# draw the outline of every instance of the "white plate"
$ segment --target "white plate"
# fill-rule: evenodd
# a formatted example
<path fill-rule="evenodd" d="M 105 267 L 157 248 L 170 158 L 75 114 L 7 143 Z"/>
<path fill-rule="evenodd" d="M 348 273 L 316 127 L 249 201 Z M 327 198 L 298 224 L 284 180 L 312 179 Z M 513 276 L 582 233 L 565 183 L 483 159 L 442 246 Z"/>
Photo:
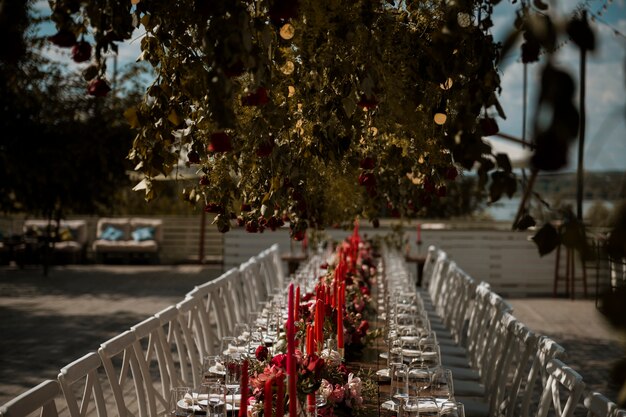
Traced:
<path fill-rule="evenodd" d="M 386 369 L 381 369 L 376 372 L 376 374 L 379 378 L 379 380 L 386 381 L 390 380 L 389 371 L 389 369 L 385 368 Z"/>

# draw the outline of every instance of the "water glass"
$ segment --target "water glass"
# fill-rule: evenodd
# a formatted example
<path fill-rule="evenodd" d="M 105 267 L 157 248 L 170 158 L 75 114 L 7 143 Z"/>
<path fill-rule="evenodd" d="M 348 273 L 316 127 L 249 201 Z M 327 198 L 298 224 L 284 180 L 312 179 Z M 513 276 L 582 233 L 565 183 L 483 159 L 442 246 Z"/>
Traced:
<path fill-rule="evenodd" d="M 175 387 L 170 390 L 169 411 L 170 416 L 175 417 L 188 417 L 193 416 L 193 405 L 192 392 L 189 387 Z"/>
<path fill-rule="evenodd" d="M 409 396 L 408 375 L 408 365 L 401 363 L 391 363 L 390 366 L 391 388 L 391 400 L 398 406 L 403 400 Z"/>
<path fill-rule="evenodd" d="M 206 356 L 203 359 L 202 372 L 202 376 L 203 380 L 202 383 L 207 385 L 217 383 L 224 383 L 225 369 L 222 357 L 218 355 Z"/>
<path fill-rule="evenodd" d="M 409 394 L 415 396 L 422 396 L 426 392 L 430 391 L 431 379 L 431 372 L 426 366 L 422 366 L 418 363 L 412 363 L 408 368 Z"/>
<path fill-rule="evenodd" d="M 436 398 L 447 398 L 448 400 L 452 400 L 454 396 L 453 383 L 452 370 L 441 367 L 436 367 L 433 371 L 431 376 L 431 380 L 430 391 L 432 396 Z"/>
<path fill-rule="evenodd" d="M 400 405 L 399 414 L 398 412 L 398 417 L 419 417 L 419 397 L 415 396 L 408 396 Z"/>
<path fill-rule="evenodd" d="M 440 410 L 440 417 L 465 417 L 464 410 L 464 406 L 462 403 L 453 401 L 446 401 L 441 405 Z"/>
<path fill-rule="evenodd" d="M 417 401 L 418 408 L 418 412 L 420 417 L 439 417 L 439 409 L 435 399 L 431 397 L 419 397 Z"/>

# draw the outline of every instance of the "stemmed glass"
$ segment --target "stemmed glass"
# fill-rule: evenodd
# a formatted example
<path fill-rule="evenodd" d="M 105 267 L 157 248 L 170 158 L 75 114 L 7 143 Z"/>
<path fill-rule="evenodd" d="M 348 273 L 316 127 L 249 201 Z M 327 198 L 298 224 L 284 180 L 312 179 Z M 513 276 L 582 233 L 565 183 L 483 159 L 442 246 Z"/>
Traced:
<path fill-rule="evenodd" d="M 206 386 L 207 396 L 207 417 L 226 417 L 226 400 L 227 388 L 223 385 L 218 383 Z"/>
<path fill-rule="evenodd" d="M 242 372 L 241 354 L 237 352 L 235 352 L 225 356 L 225 366 L 226 370 L 225 379 L 225 386 L 228 392 L 228 395 L 232 395 L 232 409 L 235 410 L 236 400 L 236 395 L 239 391 L 240 387 Z"/>

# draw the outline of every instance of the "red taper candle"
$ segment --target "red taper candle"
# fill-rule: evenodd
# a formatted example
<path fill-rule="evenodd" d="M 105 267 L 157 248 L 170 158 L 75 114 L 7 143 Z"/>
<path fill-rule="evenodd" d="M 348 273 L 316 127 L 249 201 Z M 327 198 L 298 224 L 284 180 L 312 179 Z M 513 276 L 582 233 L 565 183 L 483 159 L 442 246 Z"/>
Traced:
<path fill-rule="evenodd" d="M 276 417 L 283 417 L 284 415 L 285 388 L 284 378 L 283 374 L 277 377 L 277 394 L 276 413 Z M 291 399 L 290 401 L 290 414 L 291 412 Z"/>
<path fill-rule="evenodd" d="M 272 411 L 273 403 L 272 392 L 273 380 L 274 379 L 270 378 L 265 381 L 264 390 L 264 417 L 272 417 Z"/>
<path fill-rule="evenodd" d="M 244 360 L 242 364 L 241 386 L 240 387 L 241 396 L 239 410 L 239 417 L 247 417 L 248 392 L 249 379 L 248 376 L 248 360 Z"/>

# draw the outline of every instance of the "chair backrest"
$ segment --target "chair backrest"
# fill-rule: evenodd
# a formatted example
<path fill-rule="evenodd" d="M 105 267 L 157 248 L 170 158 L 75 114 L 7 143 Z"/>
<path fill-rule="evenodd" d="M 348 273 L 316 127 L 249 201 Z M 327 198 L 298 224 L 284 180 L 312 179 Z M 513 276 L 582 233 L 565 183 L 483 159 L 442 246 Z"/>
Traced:
<path fill-rule="evenodd" d="M 165 413 L 168 407 L 170 388 L 180 386 L 182 382 L 174 363 L 173 355 L 160 319 L 153 316 L 131 327 L 135 337 L 134 347 L 135 355 L 142 358 L 147 367 L 148 373 L 145 377 L 145 384 L 148 408 L 150 415 L 155 416 Z"/>
<path fill-rule="evenodd" d="M 515 413 L 516 416 L 525 417 L 530 417 L 530 409 L 537 392 L 541 393 L 545 388 L 548 380 L 547 365 L 550 360 L 554 358 L 560 358 L 565 352 L 564 348 L 547 336 L 539 336 L 537 343 L 537 347 L 532 359 L 532 363 L 526 377 L 525 385 L 523 387 L 523 392 L 521 406 L 519 413 Z"/>
<path fill-rule="evenodd" d="M 0 407 L 0 417 L 25 417 L 31 415 L 35 415 L 36 411 L 39 417 L 58 417 L 58 412 L 55 400 L 60 393 L 59 381 L 54 380 L 46 380 L 33 388 L 18 396 L 1 406 Z"/>
<path fill-rule="evenodd" d="M 112 390 L 118 413 L 118 417 L 137 416 L 149 416 L 149 410 L 144 379 L 148 373 L 147 366 L 142 357 L 137 357 L 134 345 L 136 339 L 134 333 L 128 330 L 101 344 L 98 353 L 100 357 Z M 136 402 L 130 398 L 136 397 Z"/>
<path fill-rule="evenodd" d="M 440 251 L 434 266 L 433 271 L 431 275 L 431 282 L 428 288 L 429 292 L 433 305 L 437 305 L 441 292 L 441 288 L 443 284 L 447 271 L 451 261 L 445 252 Z"/>
<path fill-rule="evenodd" d="M 430 245 L 427 250 L 427 254 L 425 260 L 422 271 L 422 286 L 425 288 L 429 286 L 431 281 L 432 272 L 438 255 L 439 249 L 433 245 Z"/>
<path fill-rule="evenodd" d="M 546 417 L 551 410 L 556 417 L 571 417 L 582 395 L 585 385 L 582 378 L 578 373 L 558 359 L 552 359 L 547 363 L 546 370 L 548 374 L 548 379 L 541 396 L 536 416 L 539 417 Z"/>
<path fill-rule="evenodd" d="M 246 294 L 247 300 L 254 304 L 254 308 L 256 308 L 256 303 L 258 302 L 267 300 L 268 295 L 265 291 L 265 286 L 263 285 L 260 273 L 260 264 L 255 257 L 251 258 L 240 266 L 240 273 L 242 276 L 242 280 L 244 284 L 244 289 Z"/>
<path fill-rule="evenodd" d="M 460 345 L 465 345 L 466 342 L 467 330 L 469 319 L 470 310 L 476 291 L 478 283 L 464 271 L 456 266 L 457 289 L 454 303 L 451 307 L 448 322 L 448 327 L 456 342 Z"/>
<path fill-rule="evenodd" d="M 108 413 L 105 398 L 105 391 L 110 392 L 110 387 L 107 385 L 103 387 L 104 371 L 100 356 L 95 352 L 91 352 L 67 365 L 62 368 L 58 376 L 58 380 L 66 402 L 69 411 L 70 417 L 84 417 L 93 412 L 94 406 L 98 417 L 107 417 Z"/>
<path fill-rule="evenodd" d="M 203 354 L 199 347 L 200 343 L 195 340 L 190 330 L 189 315 L 181 316 L 181 310 L 176 306 L 170 306 L 154 315 L 159 319 L 164 334 L 166 346 L 168 346 L 174 360 L 175 372 L 170 372 L 171 383 L 181 386 L 198 386 L 201 378 L 201 359 Z M 190 304 L 181 306 L 181 309 L 186 309 L 193 306 Z"/>
<path fill-rule="evenodd" d="M 618 409 L 616 404 L 600 393 L 596 392 L 592 392 L 584 398 L 584 405 L 587 410 L 587 417 L 613 417 L 617 415 Z"/>

